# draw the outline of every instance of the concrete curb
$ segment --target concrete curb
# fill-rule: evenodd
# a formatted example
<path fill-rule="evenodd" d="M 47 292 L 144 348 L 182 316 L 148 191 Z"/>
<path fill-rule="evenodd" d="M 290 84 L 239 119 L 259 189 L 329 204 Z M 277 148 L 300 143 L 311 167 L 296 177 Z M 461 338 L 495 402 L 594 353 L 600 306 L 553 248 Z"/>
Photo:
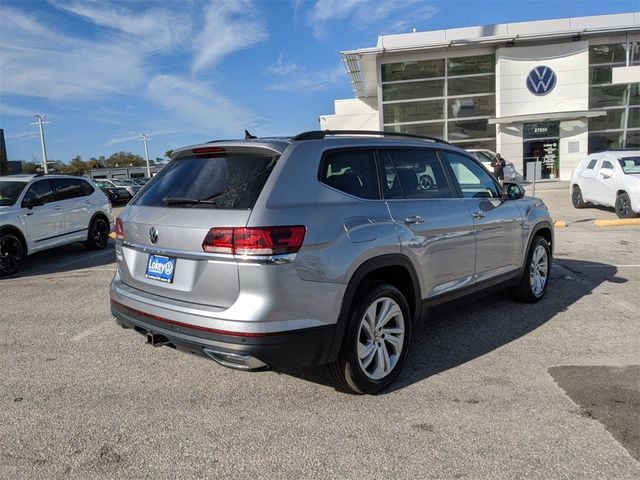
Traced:
<path fill-rule="evenodd" d="M 599 220 L 595 220 L 594 225 L 598 227 L 617 226 L 640 226 L 640 218 L 630 218 L 628 219 L 615 219 Z"/>

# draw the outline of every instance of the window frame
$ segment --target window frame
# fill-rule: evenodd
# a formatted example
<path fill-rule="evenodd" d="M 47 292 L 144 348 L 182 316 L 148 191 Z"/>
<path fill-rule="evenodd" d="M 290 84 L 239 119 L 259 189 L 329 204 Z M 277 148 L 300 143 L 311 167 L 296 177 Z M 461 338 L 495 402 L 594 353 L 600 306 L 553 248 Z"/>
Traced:
<path fill-rule="evenodd" d="M 362 201 L 384 201 L 380 173 L 380 165 L 379 158 L 376 151 L 379 147 L 375 146 L 362 146 L 358 147 L 345 147 L 331 148 L 323 151 L 319 165 L 316 177 L 319 183 L 328 188 Z M 329 155 L 339 152 L 342 153 L 351 151 L 370 151 L 372 154 L 374 162 L 375 173 L 378 189 L 377 187 L 378 198 L 368 198 L 357 196 L 339 189 L 323 181 L 323 173 L 326 169 Z"/>
<path fill-rule="evenodd" d="M 24 191 L 22 199 L 20 204 L 22 208 L 27 208 L 25 204 L 29 192 L 33 187 L 39 183 L 48 183 L 49 186 L 52 192 L 52 200 L 48 202 L 42 204 L 37 206 L 43 206 L 58 201 L 54 187 L 51 182 L 52 179 L 46 178 L 44 179 L 39 179 L 31 183 Z"/>

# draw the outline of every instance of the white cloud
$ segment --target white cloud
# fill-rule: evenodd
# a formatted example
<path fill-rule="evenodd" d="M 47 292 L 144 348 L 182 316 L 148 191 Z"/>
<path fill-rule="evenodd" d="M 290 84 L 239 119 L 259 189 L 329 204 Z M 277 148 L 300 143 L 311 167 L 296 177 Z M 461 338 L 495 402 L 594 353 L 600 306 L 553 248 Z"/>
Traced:
<path fill-rule="evenodd" d="M 214 65 L 224 57 L 236 51 L 259 45 L 268 39 L 268 33 L 264 22 L 257 9 L 251 0 L 214 0 L 204 9 L 204 17 L 205 23 L 204 27 L 194 40 L 193 45 L 195 56 L 192 68 L 194 73 Z"/>
<path fill-rule="evenodd" d="M 39 132 L 35 126 L 34 127 L 35 131 L 25 131 L 15 134 L 10 135 L 6 135 L 5 138 L 8 142 L 9 140 L 16 141 L 25 141 L 35 139 L 40 137 Z"/>
<path fill-rule="evenodd" d="M 383 1 L 371 0 L 317 0 L 307 14 L 307 22 L 312 26 L 316 39 L 326 36 L 327 25 L 331 22 L 343 21 L 349 19 L 353 28 L 360 30 L 364 30 L 374 25 L 381 25 L 382 30 L 386 33 L 394 33 L 406 30 L 411 27 L 417 27 L 432 18 L 439 11 L 436 7 L 427 3 L 423 0 L 387 0 Z"/>
<path fill-rule="evenodd" d="M 338 65 L 334 68 L 319 70 L 313 72 L 304 67 L 292 62 L 286 62 L 281 54 L 275 65 L 267 69 L 266 73 L 280 79 L 266 87 L 270 90 L 286 91 L 295 92 L 315 92 L 328 89 L 330 86 L 342 80 L 346 82 L 346 74 L 343 65 Z"/>
<path fill-rule="evenodd" d="M 0 64 L 4 73 L 0 82 L 0 91 L 3 95 L 11 94 L 52 99 L 56 100 L 70 98 L 75 100 L 94 97 L 108 93 L 116 93 L 133 88 L 142 83 L 145 75 L 145 68 L 141 54 L 132 49 L 130 44 L 117 40 L 113 42 L 100 42 L 83 40 L 58 32 L 38 21 L 36 17 L 8 7 L 0 7 Z"/>
<path fill-rule="evenodd" d="M 32 110 L 5 104 L 0 104 L 0 119 L 4 115 L 16 116 L 23 117 L 33 117 L 37 112 Z"/>
<path fill-rule="evenodd" d="M 141 132 L 128 131 L 129 132 L 120 136 L 111 138 L 104 146 L 109 146 L 128 142 L 141 139 Z M 174 129 L 169 129 L 165 130 L 153 130 L 146 133 L 151 141 L 155 137 L 160 137 L 174 134 L 180 132 L 180 130 Z"/>
<path fill-rule="evenodd" d="M 188 124 L 192 131 L 210 135 L 218 134 L 238 136 L 246 129 L 250 129 L 259 125 L 259 119 L 254 112 L 235 103 L 214 91 L 210 86 L 205 83 L 182 77 L 171 75 L 157 75 L 150 82 L 148 88 L 148 97 L 155 103 L 159 104 L 171 114 L 174 123 Z"/>

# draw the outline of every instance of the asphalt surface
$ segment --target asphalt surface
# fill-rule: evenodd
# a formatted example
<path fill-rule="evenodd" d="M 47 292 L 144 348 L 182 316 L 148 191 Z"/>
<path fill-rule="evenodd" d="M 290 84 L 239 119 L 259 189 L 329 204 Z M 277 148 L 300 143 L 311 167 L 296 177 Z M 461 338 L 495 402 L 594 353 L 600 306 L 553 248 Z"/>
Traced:
<path fill-rule="evenodd" d="M 566 190 L 549 187 L 536 192 L 548 201 L 554 217 L 570 219 L 568 228 L 556 230 L 556 260 L 547 297 L 536 305 L 518 305 L 501 292 L 435 318 L 417 331 L 407 365 L 394 386 L 378 396 L 353 396 L 334 390 L 322 368 L 288 372 L 247 373 L 225 369 L 210 361 L 171 350 L 146 346 L 142 336 L 116 326 L 109 313 L 108 285 L 115 269 L 113 249 L 89 253 L 79 244 L 31 256 L 22 274 L 0 281 L 0 478 L 426 478 L 511 478 L 640 479 L 640 462 L 631 454 L 637 450 L 638 403 L 627 402 L 628 441 L 621 434 L 625 421 L 607 421 L 613 399 L 602 392 L 623 388 L 637 393 L 633 372 L 640 363 L 640 294 L 640 227 L 596 228 L 591 217 L 616 218 L 610 210 L 573 210 Z M 588 368 L 627 372 L 618 376 L 600 374 L 594 390 Z"/>

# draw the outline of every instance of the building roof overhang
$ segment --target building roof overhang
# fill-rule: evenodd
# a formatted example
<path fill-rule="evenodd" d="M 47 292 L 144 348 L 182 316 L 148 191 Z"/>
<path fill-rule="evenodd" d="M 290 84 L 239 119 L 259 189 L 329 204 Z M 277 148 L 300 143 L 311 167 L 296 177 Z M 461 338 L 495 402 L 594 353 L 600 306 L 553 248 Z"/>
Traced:
<path fill-rule="evenodd" d="M 584 118 L 590 118 L 603 116 L 608 113 L 604 110 L 585 110 L 583 111 L 574 111 L 549 113 L 529 114 L 513 116 L 490 118 L 488 121 L 489 124 L 494 124 L 507 125 L 520 123 L 537 122 L 560 120 L 572 120 Z"/>

